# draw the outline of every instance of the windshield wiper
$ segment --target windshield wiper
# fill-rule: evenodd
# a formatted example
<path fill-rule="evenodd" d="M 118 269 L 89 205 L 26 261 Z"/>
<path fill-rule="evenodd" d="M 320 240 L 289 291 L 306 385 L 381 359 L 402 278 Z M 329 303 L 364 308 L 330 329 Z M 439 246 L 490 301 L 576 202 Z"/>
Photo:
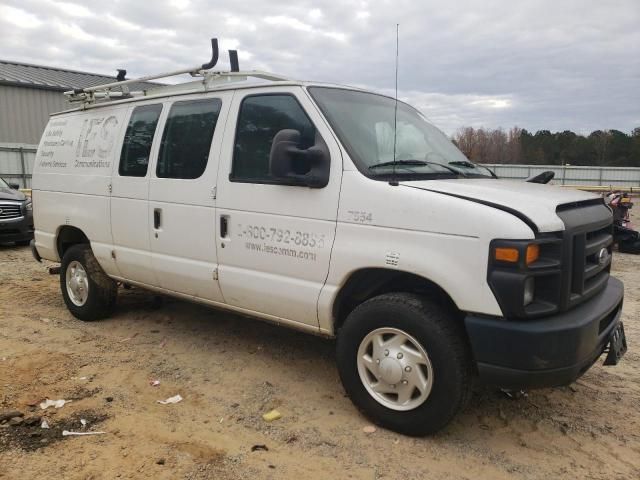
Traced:
<path fill-rule="evenodd" d="M 404 166 L 423 166 L 436 165 L 450 171 L 456 175 L 466 176 L 463 172 L 443 164 L 436 162 L 423 160 L 410 159 L 406 160 L 400 160 L 384 162 L 372 165 L 368 167 L 370 171 L 381 167 L 395 166 L 393 165 Z"/>
<path fill-rule="evenodd" d="M 449 163 L 449 165 L 459 166 L 465 168 L 480 170 L 487 170 L 492 178 L 498 178 L 492 170 L 485 166 L 474 162 L 468 161 L 454 161 Z"/>
<path fill-rule="evenodd" d="M 476 164 L 472 163 L 474 162 L 466 161 L 451 161 L 453 162 L 449 162 L 449 165 L 459 166 L 469 168 L 477 168 Z"/>

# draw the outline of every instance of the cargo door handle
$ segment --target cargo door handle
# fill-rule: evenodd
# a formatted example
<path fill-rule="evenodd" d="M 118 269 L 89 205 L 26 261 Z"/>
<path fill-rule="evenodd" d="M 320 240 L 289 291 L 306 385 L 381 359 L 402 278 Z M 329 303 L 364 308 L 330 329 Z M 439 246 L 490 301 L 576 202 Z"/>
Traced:
<path fill-rule="evenodd" d="M 220 219 L 220 237 L 222 238 L 226 238 L 228 233 L 228 217 L 226 216 L 221 216 Z"/>
<path fill-rule="evenodd" d="M 161 214 L 162 210 L 159 208 L 155 208 L 154 211 L 154 229 L 158 230 L 161 226 Z"/>

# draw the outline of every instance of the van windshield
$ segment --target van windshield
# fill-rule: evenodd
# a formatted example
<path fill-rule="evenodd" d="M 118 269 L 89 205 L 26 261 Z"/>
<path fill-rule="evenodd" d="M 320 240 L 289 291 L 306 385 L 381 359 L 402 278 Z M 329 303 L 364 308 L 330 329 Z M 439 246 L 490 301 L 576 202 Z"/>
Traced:
<path fill-rule="evenodd" d="M 407 179 L 472 177 L 481 178 L 491 178 L 490 172 L 469 161 L 447 137 L 444 133 L 427 121 L 423 115 L 412 107 L 402 102 L 397 103 L 397 124 L 395 120 L 395 100 L 381 95 L 351 90 L 328 87 L 309 87 L 309 91 L 361 172 L 374 179 L 387 180 L 396 177 Z M 394 159 L 394 125 L 396 125 L 395 154 Z"/>

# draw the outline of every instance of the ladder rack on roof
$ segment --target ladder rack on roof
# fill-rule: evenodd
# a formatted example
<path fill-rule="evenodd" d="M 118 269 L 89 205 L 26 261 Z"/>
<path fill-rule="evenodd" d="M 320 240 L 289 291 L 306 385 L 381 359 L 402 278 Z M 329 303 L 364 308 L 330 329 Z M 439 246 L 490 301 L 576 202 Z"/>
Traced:
<path fill-rule="evenodd" d="M 246 80 L 248 77 L 272 81 L 286 81 L 290 79 L 281 75 L 259 71 L 239 71 L 237 50 L 229 50 L 231 71 L 210 71 L 217 63 L 219 54 L 217 38 L 211 38 L 212 57 L 209 62 L 196 67 L 157 74 L 125 80 L 126 70 L 118 70 L 117 82 L 63 92 L 70 102 L 94 103 L 99 99 L 121 99 L 147 95 L 147 90 L 130 92 L 128 88 L 129 84 L 144 82 L 186 74 L 196 77 L 203 77 L 203 85 L 218 84 Z M 115 88 L 119 88 L 123 91 L 111 91 Z M 173 85 L 167 85 L 164 87 L 173 87 Z"/>

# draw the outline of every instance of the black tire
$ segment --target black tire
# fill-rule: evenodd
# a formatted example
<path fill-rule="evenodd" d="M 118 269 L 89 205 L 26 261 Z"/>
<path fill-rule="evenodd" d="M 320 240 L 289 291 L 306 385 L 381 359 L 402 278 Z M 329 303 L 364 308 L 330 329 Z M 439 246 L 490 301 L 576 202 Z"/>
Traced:
<path fill-rule="evenodd" d="M 29 246 L 30 242 L 30 240 L 19 240 L 21 241 L 17 241 L 14 243 L 18 246 Z"/>
<path fill-rule="evenodd" d="M 471 394 L 472 380 L 472 363 L 463 328 L 453 314 L 437 304 L 418 295 L 403 293 L 390 293 L 373 298 L 358 306 L 348 317 L 339 332 L 337 342 L 337 362 L 340 376 L 345 389 L 354 404 L 376 424 L 400 433 L 413 436 L 422 436 L 435 433 L 447 425 L 466 404 Z M 365 388 L 358 372 L 357 362 L 358 350 L 363 339 L 372 331 L 386 327 L 400 329 L 418 341 L 427 353 L 433 369 L 433 383 L 431 392 L 424 402 L 412 410 L 398 411 L 381 404 Z"/>
<path fill-rule="evenodd" d="M 71 247 L 64 254 L 61 265 L 60 276 L 60 286 L 65 303 L 70 312 L 77 318 L 84 321 L 95 321 L 109 316 L 114 311 L 117 293 L 117 283 L 106 275 L 95 258 L 89 245 L 85 244 L 79 244 Z M 69 265 L 74 261 L 80 263 L 87 274 L 88 286 L 86 300 L 83 305 L 76 305 L 69 296 L 66 281 L 66 275 Z"/>

